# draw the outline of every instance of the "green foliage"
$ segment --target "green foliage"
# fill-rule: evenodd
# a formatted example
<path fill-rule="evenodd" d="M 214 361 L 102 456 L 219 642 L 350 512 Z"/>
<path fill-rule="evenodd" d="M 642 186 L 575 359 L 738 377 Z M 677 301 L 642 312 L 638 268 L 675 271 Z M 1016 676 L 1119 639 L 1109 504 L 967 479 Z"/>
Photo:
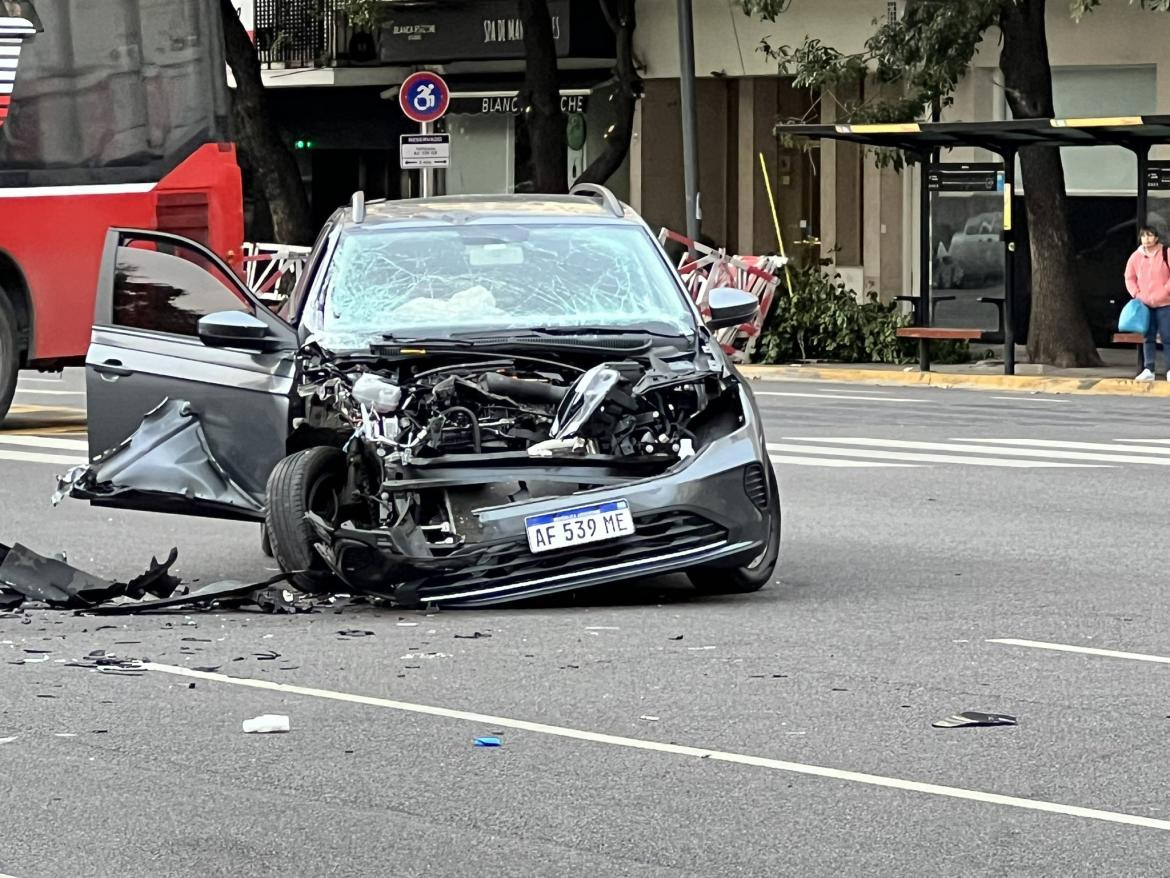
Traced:
<path fill-rule="evenodd" d="M 1089 13 L 1101 4 L 1102 0 L 1070 0 L 1070 11 L 1073 18 L 1079 22 L 1085 14 Z M 1129 0 L 1129 5 L 1138 5 L 1144 9 L 1163 12 L 1170 11 L 1170 0 Z"/>
<path fill-rule="evenodd" d="M 794 76 L 794 85 L 832 94 L 841 86 L 860 82 L 868 73 L 888 89 L 863 101 L 839 100 L 845 118 L 858 122 L 900 122 L 919 118 L 924 107 L 936 101 L 943 107 L 953 102 L 952 92 L 965 74 L 985 31 L 997 22 L 1006 5 L 1016 0 L 908 0 L 903 18 L 897 22 L 873 21 L 875 30 L 860 53 L 846 54 L 807 36 L 800 46 L 762 44 L 761 50 L 778 62 L 781 74 Z M 771 21 L 789 8 L 792 0 L 742 0 L 744 11 Z"/>
<path fill-rule="evenodd" d="M 999 22 L 1003 13 L 1019 0 L 909 0 L 899 21 L 874 20 L 874 32 L 859 53 L 846 54 L 809 36 L 799 46 L 774 46 L 764 39 L 760 49 L 777 62 L 781 74 L 793 76 L 795 87 L 813 89 L 838 101 L 842 121 L 879 123 L 912 121 L 921 117 L 925 108 L 936 102 L 941 107 L 952 105 L 954 88 L 965 75 L 984 34 Z M 791 7 L 794 0 L 740 0 L 745 13 L 773 22 Z M 836 92 L 840 87 L 861 82 L 868 74 L 888 89 L 863 100 L 837 99 Z M 1101 4 L 1104 0 L 1069 0 L 1070 15 L 1077 21 Z M 1156 11 L 1170 11 L 1170 0 L 1128 0 L 1129 4 Z M 811 9 L 814 0 L 805 0 Z"/>
<path fill-rule="evenodd" d="M 832 262 L 819 258 L 819 241 L 805 241 L 800 246 L 800 255 L 791 267 L 792 295 L 784 284 L 779 288 L 757 349 L 757 362 L 776 363 L 800 360 L 824 359 L 847 362 L 907 363 L 916 360 L 916 343 L 896 338 L 897 329 L 910 323 L 894 303 L 882 304 L 872 292 L 864 303 L 859 302 L 856 292 L 846 286 L 839 275 L 829 275 L 825 270 Z M 932 343 L 932 358 L 937 362 L 964 362 L 968 359 L 967 344 Z"/>
<path fill-rule="evenodd" d="M 374 31 L 376 26 L 387 11 L 387 0 L 339 0 L 338 7 L 347 17 L 349 22 L 354 29 L 370 33 Z"/>

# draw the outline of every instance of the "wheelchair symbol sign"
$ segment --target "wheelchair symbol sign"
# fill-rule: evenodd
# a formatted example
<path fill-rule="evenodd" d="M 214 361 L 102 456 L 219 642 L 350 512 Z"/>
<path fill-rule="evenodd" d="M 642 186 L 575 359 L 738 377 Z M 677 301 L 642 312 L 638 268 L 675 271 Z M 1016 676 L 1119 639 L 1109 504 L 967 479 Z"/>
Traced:
<path fill-rule="evenodd" d="M 450 100 L 450 91 L 445 81 L 437 74 L 424 71 L 412 74 L 403 83 L 399 92 L 399 101 L 401 109 L 408 118 L 415 122 L 426 123 L 434 122 L 443 116 L 447 110 Z"/>

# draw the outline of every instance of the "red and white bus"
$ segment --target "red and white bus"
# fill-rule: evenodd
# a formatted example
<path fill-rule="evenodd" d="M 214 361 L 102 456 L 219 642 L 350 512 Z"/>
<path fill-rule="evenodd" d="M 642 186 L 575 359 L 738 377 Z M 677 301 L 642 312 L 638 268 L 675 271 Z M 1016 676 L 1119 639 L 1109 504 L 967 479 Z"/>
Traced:
<path fill-rule="evenodd" d="M 180 234 L 206 244 L 237 270 L 241 267 L 244 227 L 241 179 L 234 146 L 227 140 L 229 103 L 218 2 L 203 0 L 0 0 L 0 421 L 11 405 L 18 368 L 52 370 L 83 362 L 90 338 L 96 283 L 106 231 L 112 226 L 152 229 Z"/>

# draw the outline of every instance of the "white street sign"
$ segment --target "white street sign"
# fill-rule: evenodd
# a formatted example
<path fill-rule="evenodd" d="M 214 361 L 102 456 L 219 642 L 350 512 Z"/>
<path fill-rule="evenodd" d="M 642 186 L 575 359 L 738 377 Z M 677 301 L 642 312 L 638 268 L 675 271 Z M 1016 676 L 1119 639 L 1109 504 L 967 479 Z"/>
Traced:
<path fill-rule="evenodd" d="M 412 169 L 443 168 L 450 168 L 450 134 L 412 134 L 400 136 L 400 168 L 406 170 Z"/>

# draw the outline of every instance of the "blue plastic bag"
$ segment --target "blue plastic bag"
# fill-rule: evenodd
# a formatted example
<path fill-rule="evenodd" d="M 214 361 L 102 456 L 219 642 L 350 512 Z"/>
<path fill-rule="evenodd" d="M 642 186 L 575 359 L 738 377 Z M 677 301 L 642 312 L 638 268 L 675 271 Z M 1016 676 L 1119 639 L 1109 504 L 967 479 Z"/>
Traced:
<path fill-rule="evenodd" d="M 1138 299 L 1133 299 L 1124 306 L 1119 319 L 1118 331 L 1125 333 L 1140 333 L 1144 335 L 1148 330 L 1150 318 L 1150 312 L 1148 307 Z"/>

